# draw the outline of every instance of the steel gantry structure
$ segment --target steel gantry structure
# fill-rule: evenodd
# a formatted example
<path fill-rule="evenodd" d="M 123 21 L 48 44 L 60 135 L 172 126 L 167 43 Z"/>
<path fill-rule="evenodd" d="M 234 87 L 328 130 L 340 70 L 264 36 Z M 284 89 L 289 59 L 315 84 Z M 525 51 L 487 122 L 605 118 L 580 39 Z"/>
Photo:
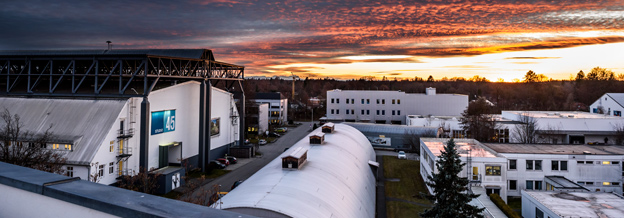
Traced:
<path fill-rule="evenodd" d="M 0 51 L 0 96 L 53 97 L 86 98 L 121 98 L 142 97 L 141 109 L 140 146 L 140 167 L 145 170 L 148 166 L 149 132 L 148 123 L 150 113 L 148 97 L 153 90 L 170 86 L 181 82 L 192 81 L 200 82 L 199 164 L 204 171 L 209 163 L 210 141 L 210 126 L 208 120 L 211 116 L 210 106 L 211 86 L 221 85 L 228 91 L 239 89 L 241 93 L 239 103 L 240 124 L 239 143 L 244 141 L 244 117 L 245 111 L 243 85 L 245 67 L 216 61 L 211 50 L 205 49 L 146 49 L 144 50 L 65 50 L 43 51 Z"/>

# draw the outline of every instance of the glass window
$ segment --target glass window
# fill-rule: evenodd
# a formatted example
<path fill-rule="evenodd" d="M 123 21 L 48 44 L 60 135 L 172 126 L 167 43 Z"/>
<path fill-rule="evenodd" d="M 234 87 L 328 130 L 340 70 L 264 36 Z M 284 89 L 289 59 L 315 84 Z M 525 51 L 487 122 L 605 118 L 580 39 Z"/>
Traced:
<path fill-rule="evenodd" d="M 397 115 L 401 115 L 401 111 L 399 109 L 397 112 Z"/>
<path fill-rule="evenodd" d="M 559 161 L 552 161 L 551 168 L 551 170 L 559 170 Z"/>
<path fill-rule="evenodd" d="M 392 110 L 392 115 L 395 115 L 395 110 Z"/>
<path fill-rule="evenodd" d="M 331 114 L 334 114 L 335 110 L 334 112 L 334 109 L 331 109 Z"/>
<path fill-rule="evenodd" d="M 517 190 L 517 180 L 509 180 L 509 190 Z"/>
<path fill-rule="evenodd" d="M 605 186 L 608 186 L 612 184 L 609 182 L 603 182 L 604 187 Z"/>
<path fill-rule="evenodd" d="M 526 160 L 526 169 L 529 170 L 533 170 L 533 160 Z"/>
<path fill-rule="evenodd" d="M 385 99 L 382 99 L 382 104 L 385 104 Z"/>
<path fill-rule="evenodd" d="M 351 114 L 355 114 L 353 109 L 351 109 Z"/>
<path fill-rule="evenodd" d="M 361 104 L 364 104 L 365 103 L 364 99 L 361 99 Z"/>
<path fill-rule="evenodd" d="M 611 162 L 609 161 L 602 161 L 602 164 L 605 165 L 611 164 Z"/>
<path fill-rule="evenodd" d="M 382 112 L 382 115 L 385 115 L 385 110 L 380 111 Z"/>
<path fill-rule="evenodd" d="M 361 114 L 364 115 L 365 114 L 365 110 L 361 110 Z"/>
<path fill-rule="evenodd" d="M 351 99 L 351 104 L 354 104 L 354 99 Z"/>
<path fill-rule="evenodd" d="M 619 165 L 619 161 L 612 161 L 611 164 L 614 165 Z"/>
<path fill-rule="evenodd" d="M 543 211 L 542 211 L 536 207 L 535 210 L 536 211 L 535 214 L 536 218 L 544 218 L 544 214 Z"/>
<path fill-rule="evenodd" d="M 331 97 L 331 103 L 333 104 L 335 102 L 333 97 L 332 99 Z"/>
<path fill-rule="evenodd" d="M 392 104 L 395 104 L 395 99 L 392 99 Z"/>
<path fill-rule="evenodd" d="M 397 104 L 400 104 L 400 99 L 397 99 Z"/>
<path fill-rule="evenodd" d="M 500 176 L 501 174 L 501 166 L 487 166 L 486 164 L 486 175 L 489 176 Z"/>
<path fill-rule="evenodd" d="M 533 190 L 533 181 L 527 180 L 526 183 L 526 189 L 529 190 Z"/>
<path fill-rule="evenodd" d="M 109 174 L 112 174 L 114 171 L 114 162 L 110 162 L 109 165 Z"/>
<path fill-rule="evenodd" d="M 98 176 L 103 177 L 104 173 L 104 169 L 105 165 L 100 165 L 99 168 L 98 172 Z"/>
<path fill-rule="evenodd" d="M 377 104 L 380 104 L 380 99 L 376 99 L 377 101 L 376 100 Z"/>
<path fill-rule="evenodd" d="M 348 108 L 346 111 L 346 114 L 350 114 L 348 113 L 350 112 Z"/>
<path fill-rule="evenodd" d="M 535 170 L 542 170 L 542 161 L 540 160 L 535 160 Z"/>
<path fill-rule="evenodd" d="M 509 169 L 511 170 L 515 170 L 517 169 L 516 162 L 517 164 L 517 160 L 509 160 Z"/>
<path fill-rule="evenodd" d="M 349 102 L 349 99 L 346 99 L 346 104 L 349 104 L 350 100 Z"/>
<path fill-rule="evenodd" d="M 368 104 L 370 104 L 370 99 L 367 99 L 366 102 Z"/>
<path fill-rule="evenodd" d="M 337 105 L 338 103 L 339 105 L 339 101 L 340 102 L 338 98 L 336 100 Z"/>
<path fill-rule="evenodd" d="M 376 114 L 379 115 L 380 115 L 380 110 L 376 110 Z"/>
<path fill-rule="evenodd" d="M 542 190 L 542 181 L 535 181 L 535 190 Z"/>
<path fill-rule="evenodd" d="M 341 110 L 337 109 L 336 112 L 336 114 L 339 114 L 339 111 Z"/>
<path fill-rule="evenodd" d="M 73 177 L 73 167 L 69 166 L 66 168 L 66 176 L 71 177 Z"/>
<path fill-rule="evenodd" d="M 568 170 L 567 167 L 568 161 L 561 161 L 560 164 L 560 168 L 562 171 L 566 171 Z"/>
<path fill-rule="evenodd" d="M 369 115 L 370 114 L 370 110 L 366 110 L 366 114 Z"/>
<path fill-rule="evenodd" d="M 612 182 L 611 185 L 615 186 L 619 186 L 620 183 L 618 182 Z"/>

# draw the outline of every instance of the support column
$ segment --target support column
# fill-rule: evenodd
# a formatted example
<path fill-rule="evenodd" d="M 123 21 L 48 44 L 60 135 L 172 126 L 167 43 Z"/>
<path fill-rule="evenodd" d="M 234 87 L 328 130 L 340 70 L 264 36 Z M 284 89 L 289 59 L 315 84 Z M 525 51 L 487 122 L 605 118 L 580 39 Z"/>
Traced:
<path fill-rule="evenodd" d="M 205 112 L 206 114 L 206 123 L 207 123 L 204 134 L 205 134 L 205 148 L 204 150 L 205 164 L 203 169 L 208 169 L 209 167 L 210 161 L 211 139 L 211 125 L 212 127 L 211 118 L 212 120 L 211 114 L 211 110 L 212 104 L 211 100 L 212 96 L 211 97 L 212 91 L 212 85 L 210 81 L 210 80 L 207 81 L 206 94 L 206 108 Z"/>
<path fill-rule="evenodd" d="M 139 135 L 140 135 L 140 160 L 139 164 L 140 170 L 144 172 L 149 170 L 149 162 L 148 158 L 149 152 L 149 137 L 150 131 L 149 125 L 150 113 L 150 104 L 148 100 L 147 96 L 144 96 L 141 105 L 140 121 L 141 123 Z"/>
<path fill-rule="evenodd" d="M 208 169 L 205 168 L 206 164 L 208 158 L 204 157 L 204 152 L 206 137 L 205 131 L 206 127 L 206 80 L 201 81 L 200 89 L 199 112 L 199 129 L 198 133 L 199 137 L 198 144 L 198 159 L 197 166 L 201 168 L 203 173 Z"/>
<path fill-rule="evenodd" d="M 243 87 L 244 83 L 243 81 L 239 81 L 240 86 L 241 90 L 240 100 L 238 100 L 242 103 L 240 104 L 241 108 L 239 112 L 239 145 L 237 146 L 243 146 L 245 141 L 246 133 L 245 121 L 246 113 L 246 108 L 245 95 Z"/>

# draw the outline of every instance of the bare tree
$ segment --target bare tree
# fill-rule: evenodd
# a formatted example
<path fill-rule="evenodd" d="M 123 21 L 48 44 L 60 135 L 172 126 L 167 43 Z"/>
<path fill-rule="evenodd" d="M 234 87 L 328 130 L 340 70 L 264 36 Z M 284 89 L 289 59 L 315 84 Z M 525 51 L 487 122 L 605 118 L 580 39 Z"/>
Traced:
<path fill-rule="evenodd" d="M 528 144 L 532 144 L 536 143 L 536 136 L 538 128 L 537 127 L 537 120 L 529 115 L 528 117 L 528 112 L 525 112 L 519 115 L 520 119 L 518 120 L 520 123 L 515 125 L 513 137 L 514 141 L 521 143 Z"/>
<path fill-rule="evenodd" d="M 619 124 L 615 124 L 613 128 L 614 128 L 615 133 L 616 143 L 618 145 L 624 145 L 624 123 L 617 123 Z"/>
<path fill-rule="evenodd" d="M 469 103 L 468 108 L 462 113 L 462 117 L 460 118 L 460 122 L 463 126 L 463 130 L 471 137 L 479 141 L 484 142 L 494 142 L 497 140 L 496 136 L 496 132 L 499 126 L 491 113 L 494 113 L 493 104 L 483 97 L 479 97 L 479 98 Z"/>
<path fill-rule="evenodd" d="M 63 166 L 66 162 L 65 153 L 67 152 L 54 149 L 48 149 L 47 144 L 53 141 L 51 130 L 52 125 L 43 133 L 35 133 L 24 129 L 18 114 L 13 115 L 6 109 L 0 113 L 0 161 L 12 164 L 54 173 L 63 174 L 64 172 Z"/>
<path fill-rule="evenodd" d="M 540 134 L 539 138 L 537 142 L 540 143 L 558 144 L 559 143 L 559 139 L 562 135 L 561 128 L 557 126 L 553 126 L 549 125 L 547 127 L 542 130 L 540 129 L 537 130 Z M 563 139 L 560 141 L 563 142 Z"/>

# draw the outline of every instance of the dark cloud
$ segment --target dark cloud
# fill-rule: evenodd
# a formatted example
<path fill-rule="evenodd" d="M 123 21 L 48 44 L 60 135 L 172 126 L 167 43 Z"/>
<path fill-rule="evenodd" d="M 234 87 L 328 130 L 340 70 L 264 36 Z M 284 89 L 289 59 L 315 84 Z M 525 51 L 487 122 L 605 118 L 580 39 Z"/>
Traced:
<path fill-rule="evenodd" d="M 106 40 L 111 40 L 116 48 L 211 48 L 219 60 L 245 65 L 247 74 L 262 73 L 271 74 L 272 66 L 298 63 L 309 64 L 345 64 L 359 62 L 419 62 L 414 59 L 343 60 L 336 57 L 359 55 L 405 55 L 438 57 L 442 56 L 475 55 L 499 52 L 571 47 L 581 45 L 620 42 L 624 41 L 622 37 L 564 37 L 538 38 L 530 36 L 511 36 L 506 33 L 582 31 L 594 30 L 603 31 L 608 30 L 621 31 L 624 27 L 624 2 L 616 0 L 566 0 L 562 1 L 470 0 L 445 1 L 433 0 L 404 1 L 400 0 L 375 1 L 371 0 L 322 1 L 208 0 L 168 1 L 86 1 L 70 0 L 58 1 L 27 0 L 23 1 L 4 2 L 0 8 L 0 49 L 79 49 L 104 48 Z M 313 68 L 306 68 L 299 72 L 309 72 Z M 538 59 L 534 57 L 517 59 Z"/>

